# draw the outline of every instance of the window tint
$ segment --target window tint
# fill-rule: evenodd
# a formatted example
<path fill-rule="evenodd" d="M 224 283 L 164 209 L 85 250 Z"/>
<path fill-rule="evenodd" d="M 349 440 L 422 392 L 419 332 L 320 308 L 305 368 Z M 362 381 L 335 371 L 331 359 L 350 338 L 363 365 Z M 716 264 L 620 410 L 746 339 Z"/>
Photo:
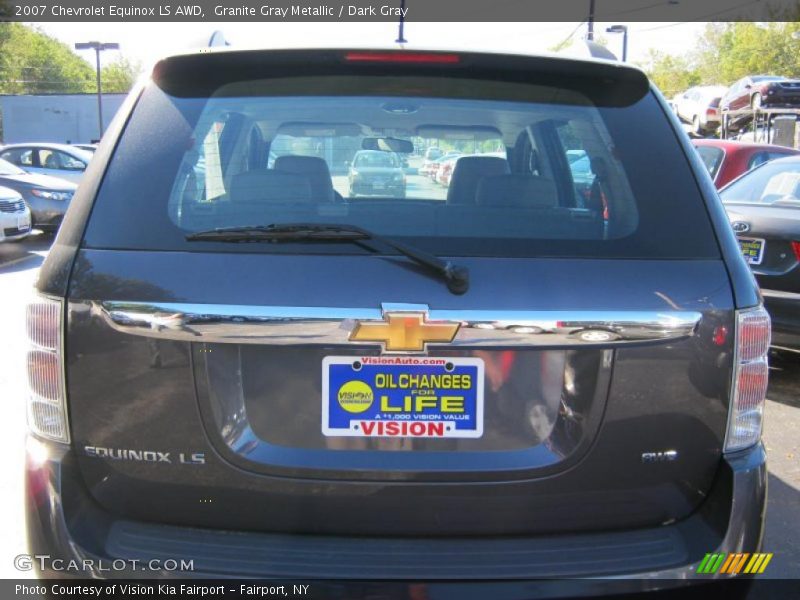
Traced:
<path fill-rule="evenodd" d="M 764 163 L 777 158 L 785 157 L 787 154 L 782 152 L 766 151 L 761 151 L 752 155 L 748 162 L 748 170 L 753 168 Z"/>
<path fill-rule="evenodd" d="M 703 202 L 668 119 L 650 94 L 627 106 L 599 107 L 580 91 L 526 83 L 464 79 L 397 77 L 387 84 L 386 78 L 366 76 L 343 78 L 321 76 L 230 82 L 206 97 L 171 95 L 154 84 L 145 90 L 110 163 L 86 232 L 86 246 L 234 252 L 364 252 L 354 245 L 271 244 L 243 245 L 185 241 L 186 234 L 220 227 L 295 222 L 347 223 L 412 243 L 441 255 L 636 257 L 664 256 L 711 257 L 719 255 Z M 399 138 L 412 142 L 411 154 L 361 150 L 364 138 Z M 430 147 L 443 151 L 436 174 L 420 170 Z M 643 130 L 651 152 L 641 152 Z M 126 223 L 126 227 L 109 228 L 110 223 Z"/>
<path fill-rule="evenodd" d="M 33 166 L 33 152 L 28 149 L 14 149 L 1 153 L 0 157 L 10 162 L 15 165 L 22 166 Z"/>
<path fill-rule="evenodd" d="M 398 164 L 396 159 L 392 154 L 385 152 L 379 152 L 363 152 L 357 153 L 353 162 L 353 167 L 368 168 L 397 168 Z"/>
<path fill-rule="evenodd" d="M 710 174 L 712 179 L 716 177 L 721 165 L 725 154 L 723 150 L 719 148 L 710 146 L 697 146 L 695 147 L 703 162 Z"/>

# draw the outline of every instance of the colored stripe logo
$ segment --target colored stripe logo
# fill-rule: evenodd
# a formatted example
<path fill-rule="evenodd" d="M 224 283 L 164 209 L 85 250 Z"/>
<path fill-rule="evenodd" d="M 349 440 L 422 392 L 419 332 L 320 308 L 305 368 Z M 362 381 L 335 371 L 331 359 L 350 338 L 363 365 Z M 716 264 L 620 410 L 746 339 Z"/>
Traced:
<path fill-rule="evenodd" d="M 697 569 L 697 574 L 715 574 L 715 573 L 736 575 L 741 573 L 750 574 L 762 574 L 773 557 L 773 553 L 707 553 Z"/>

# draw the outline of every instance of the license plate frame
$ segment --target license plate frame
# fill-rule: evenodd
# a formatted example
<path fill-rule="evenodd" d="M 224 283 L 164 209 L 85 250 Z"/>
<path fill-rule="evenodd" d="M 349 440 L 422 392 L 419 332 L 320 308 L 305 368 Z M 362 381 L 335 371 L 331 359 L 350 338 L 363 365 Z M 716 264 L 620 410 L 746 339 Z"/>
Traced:
<path fill-rule="evenodd" d="M 766 240 L 762 238 L 742 237 L 738 237 L 737 239 L 739 243 L 740 249 L 745 259 L 749 265 L 760 265 L 763 261 L 764 253 L 766 245 Z"/>
<path fill-rule="evenodd" d="M 484 416 L 484 363 L 482 359 L 471 357 L 376 357 L 326 356 L 322 362 L 322 434 L 327 437 L 370 437 L 479 438 L 483 436 Z"/>

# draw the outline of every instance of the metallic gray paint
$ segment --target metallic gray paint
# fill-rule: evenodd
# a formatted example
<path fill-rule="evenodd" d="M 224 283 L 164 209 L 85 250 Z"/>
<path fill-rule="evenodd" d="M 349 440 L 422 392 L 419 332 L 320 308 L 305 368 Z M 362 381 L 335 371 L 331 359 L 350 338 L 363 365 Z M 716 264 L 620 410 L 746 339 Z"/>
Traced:
<path fill-rule="evenodd" d="M 678 587 L 696 583 L 696 568 L 706 552 L 752 552 L 760 550 L 766 501 L 767 473 L 763 446 L 757 446 L 725 458 L 720 464 L 719 475 L 703 506 L 686 520 L 664 526 L 684 544 L 688 555 L 685 562 L 640 570 L 623 568 L 611 578 L 569 582 L 564 580 L 540 581 L 554 573 L 544 563 L 538 570 L 523 565 L 517 570 L 508 570 L 504 577 L 488 576 L 476 564 L 471 575 L 479 580 L 493 578 L 493 582 L 475 583 L 474 592 L 483 592 L 487 598 L 502 593 L 505 598 L 528 598 L 536 578 L 536 597 L 590 596 Z M 99 508 L 89 497 L 76 468 L 74 455 L 63 445 L 47 444 L 49 455 L 45 461 L 29 462 L 26 472 L 27 529 L 31 553 L 44 554 L 65 560 L 104 559 L 107 563 L 116 558 L 137 558 L 133 553 L 123 553 L 112 537 L 120 525 L 134 526 Z M 175 537 L 194 540 L 192 547 L 212 549 L 218 532 L 163 526 L 163 549 L 150 549 L 146 555 L 176 557 Z M 377 538 L 376 556 L 383 556 L 405 546 L 415 549 L 410 555 L 424 565 L 437 549 L 432 544 L 428 555 L 425 551 L 427 540 L 423 538 Z M 463 582 L 454 587 L 446 579 L 464 579 L 451 576 L 458 563 L 440 562 L 438 576 L 425 582 L 428 590 L 446 596 L 463 592 Z M 336 592 L 347 588 L 351 594 L 360 595 L 364 589 L 356 568 L 335 582 Z M 385 593 L 398 587 L 405 591 L 420 580 L 411 564 L 402 583 L 375 584 L 371 591 Z M 213 552 L 204 552 L 196 576 L 229 576 L 234 573 L 209 568 L 216 560 Z M 596 553 L 597 537 L 572 536 L 569 551 Z M 237 541 L 258 553 L 259 540 L 269 541 L 258 534 L 244 534 L 226 538 L 226 543 Z M 471 550 L 480 554 L 500 538 L 468 539 Z M 236 573 L 240 576 L 260 577 L 266 573 L 239 564 Z M 130 578 L 140 576 L 140 571 L 103 572 L 104 577 Z M 523 547 L 526 542 L 532 550 L 542 545 L 536 537 L 518 538 Z M 187 576 L 178 572 L 160 571 L 148 575 L 162 578 Z M 46 578 L 62 578 L 65 573 L 46 570 L 38 574 Z M 726 577 L 718 574 L 704 577 L 705 582 Z M 158 544 L 158 538 L 149 537 L 150 543 Z M 313 579 L 313 572 L 303 574 Z M 528 579 L 519 579 L 523 572 Z"/>

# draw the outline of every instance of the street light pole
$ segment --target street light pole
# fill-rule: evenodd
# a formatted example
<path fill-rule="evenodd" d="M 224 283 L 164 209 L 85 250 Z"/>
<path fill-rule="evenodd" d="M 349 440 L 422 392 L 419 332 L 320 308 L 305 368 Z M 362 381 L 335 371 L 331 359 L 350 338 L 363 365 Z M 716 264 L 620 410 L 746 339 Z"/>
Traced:
<path fill-rule="evenodd" d="M 404 36 L 404 24 L 405 4 L 405 0 L 401 0 L 401 10 L 399 22 L 399 26 L 398 37 L 395 43 L 408 43 Z"/>
<path fill-rule="evenodd" d="M 594 31 L 595 9 L 595 0 L 590 0 L 589 9 L 589 13 L 587 21 L 587 41 L 594 41 Z"/>
<path fill-rule="evenodd" d="M 102 94 L 101 79 L 100 52 L 104 50 L 115 50 L 119 49 L 119 43 L 103 43 L 96 41 L 77 43 L 74 46 L 76 50 L 84 50 L 91 49 L 95 51 L 96 57 L 96 76 L 97 94 L 98 116 L 99 135 L 98 139 L 102 138 L 104 127 L 102 111 Z"/>
<path fill-rule="evenodd" d="M 622 58 L 622 62 L 626 62 L 627 56 L 628 31 L 628 27 L 624 25 L 614 25 L 607 28 L 605 32 L 612 33 L 623 33 Z"/>

